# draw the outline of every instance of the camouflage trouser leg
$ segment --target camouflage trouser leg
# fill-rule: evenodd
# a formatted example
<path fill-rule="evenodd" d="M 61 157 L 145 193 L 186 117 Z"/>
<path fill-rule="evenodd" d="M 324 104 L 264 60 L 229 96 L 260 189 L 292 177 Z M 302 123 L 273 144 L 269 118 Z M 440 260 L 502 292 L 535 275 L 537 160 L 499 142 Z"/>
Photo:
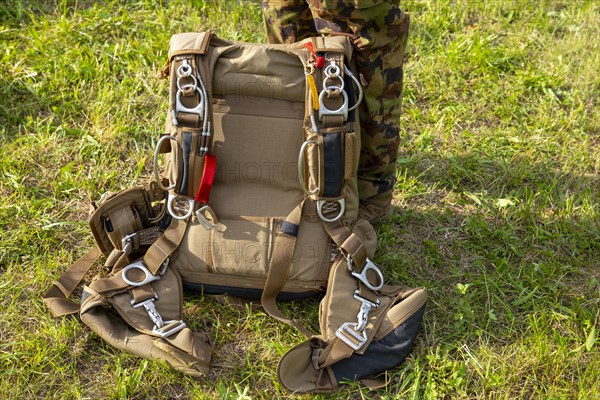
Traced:
<path fill-rule="evenodd" d="M 289 44 L 303 39 L 307 37 L 318 35 L 311 12 L 307 5 L 305 0 L 291 0 L 275 1 L 272 0 L 268 1 L 263 1 L 262 6 L 263 17 L 265 25 L 266 36 L 269 43 Z"/>
<path fill-rule="evenodd" d="M 399 143 L 401 100 L 403 81 L 403 73 L 402 64 L 408 35 L 409 17 L 399 9 L 397 0 L 303 0 L 308 4 L 316 31 L 321 34 L 336 32 L 350 33 L 356 35 L 355 43 L 358 49 L 357 56 L 358 67 L 364 87 L 364 101 L 360 109 L 360 118 L 362 147 L 358 173 L 360 198 L 364 201 L 382 194 L 389 198 L 395 182 L 396 162 Z M 278 44 L 293 37 L 289 32 L 294 32 L 298 40 L 310 35 L 308 28 L 306 9 L 298 0 L 263 1 L 268 40 Z M 302 15 L 301 19 L 296 20 L 298 15 Z"/>

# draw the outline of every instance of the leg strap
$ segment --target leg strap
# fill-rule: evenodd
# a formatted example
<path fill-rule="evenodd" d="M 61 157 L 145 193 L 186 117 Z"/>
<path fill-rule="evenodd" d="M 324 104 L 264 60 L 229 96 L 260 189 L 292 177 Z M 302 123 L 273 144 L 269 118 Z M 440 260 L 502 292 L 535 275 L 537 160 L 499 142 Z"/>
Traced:
<path fill-rule="evenodd" d="M 212 350 L 204 335 L 192 332 L 182 321 L 182 290 L 180 277 L 174 269 L 166 269 L 163 275 L 150 283 L 139 286 L 123 284 L 122 270 L 107 278 L 94 280 L 89 286 L 84 288 L 81 309 L 81 320 L 101 337 L 112 345 L 120 349 L 147 359 L 164 361 L 182 372 L 197 377 L 205 376 L 208 371 L 212 354 Z M 111 313 L 109 307 L 117 312 Z"/>

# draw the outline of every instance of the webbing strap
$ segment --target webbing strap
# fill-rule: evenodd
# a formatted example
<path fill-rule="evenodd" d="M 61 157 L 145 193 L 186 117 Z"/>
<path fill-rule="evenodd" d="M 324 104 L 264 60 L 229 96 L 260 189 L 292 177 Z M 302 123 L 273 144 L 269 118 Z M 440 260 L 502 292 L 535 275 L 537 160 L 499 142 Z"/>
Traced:
<path fill-rule="evenodd" d="M 276 302 L 276 297 L 283 287 L 287 279 L 291 266 L 297 238 L 298 228 L 300 224 L 303 210 L 306 200 L 303 200 L 287 217 L 280 229 L 275 240 L 273 255 L 269 267 L 264 289 L 261 298 L 261 303 L 265 311 L 272 317 L 297 329 L 307 337 L 315 335 L 296 321 L 285 316 L 279 309 Z"/>
<path fill-rule="evenodd" d="M 190 219 L 184 221 L 182 220 L 173 219 L 170 226 L 159 239 L 150 246 L 143 259 L 146 268 L 155 276 L 170 256 L 172 254 L 176 251 L 184 237 L 187 230 L 187 225 Z"/>
<path fill-rule="evenodd" d="M 330 222 L 322 221 L 322 224 L 325 230 L 336 245 L 344 251 L 346 255 L 349 255 L 354 263 L 356 268 L 360 273 L 367 260 L 367 249 L 358 236 L 351 231 L 348 227 L 343 224 L 341 220 L 340 220 Z"/>
<path fill-rule="evenodd" d="M 210 154 L 205 154 L 204 159 L 204 164 L 201 182 L 198 189 L 195 199 L 195 201 L 203 204 L 208 202 L 210 194 L 216 173 L 217 162 L 215 156 Z"/>
<path fill-rule="evenodd" d="M 67 269 L 43 296 L 43 300 L 50 310 L 52 314 L 56 317 L 77 313 L 80 309 L 80 305 L 68 299 L 74 289 L 78 286 L 85 275 L 102 254 L 98 247 L 94 247 Z"/>

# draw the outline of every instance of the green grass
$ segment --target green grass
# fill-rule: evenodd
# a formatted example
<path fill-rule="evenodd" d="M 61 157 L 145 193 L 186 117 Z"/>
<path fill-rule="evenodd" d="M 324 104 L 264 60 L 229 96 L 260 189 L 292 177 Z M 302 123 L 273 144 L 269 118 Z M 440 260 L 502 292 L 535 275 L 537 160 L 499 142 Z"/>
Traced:
<path fill-rule="evenodd" d="M 600 73 L 600 4 L 595 1 L 404 1 L 402 6 L 412 17 L 405 77 L 403 128 L 395 201 L 396 215 L 381 227 L 377 258 L 388 279 L 429 288 L 428 310 L 416 348 L 404 364 L 392 372 L 390 387 L 373 393 L 353 384 L 332 398 L 429 399 L 600 399 L 600 355 L 598 337 L 600 326 Z M 52 319 L 41 300 L 42 293 L 65 268 L 93 244 L 86 222 L 88 204 L 107 190 L 115 191 L 149 181 L 152 149 L 163 126 L 167 102 L 166 82 L 156 80 L 172 33 L 210 29 L 226 39 L 264 41 L 259 3 L 252 1 L 51 1 L 43 2 L 8 0 L 0 4 L 0 397 L 8 399 L 55 398 L 191 398 L 206 399 L 269 398 L 286 396 L 276 382 L 275 367 L 283 352 L 302 339 L 298 333 L 257 311 L 232 309 L 208 299 L 186 297 L 186 319 L 193 328 L 207 331 L 217 352 L 209 378 L 201 382 L 174 372 L 164 364 L 142 360 L 109 347 L 75 318 Z M 316 314 L 316 303 L 286 305 L 307 320 Z"/>

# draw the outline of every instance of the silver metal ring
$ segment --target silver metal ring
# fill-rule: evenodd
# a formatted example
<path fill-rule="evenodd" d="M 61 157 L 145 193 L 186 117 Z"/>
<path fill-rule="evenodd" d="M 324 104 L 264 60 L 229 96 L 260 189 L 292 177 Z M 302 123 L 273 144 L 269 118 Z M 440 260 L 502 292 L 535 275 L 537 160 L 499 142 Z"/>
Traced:
<path fill-rule="evenodd" d="M 183 215 L 176 214 L 172 204 L 176 201 L 180 200 L 179 196 L 169 193 L 167 204 L 167 209 L 169 213 L 174 219 L 181 220 L 185 220 L 189 218 L 193 214 L 194 210 L 195 200 L 193 199 L 185 199 L 188 203 L 188 208 L 187 212 Z"/>
<path fill-rule="evenodd" d="M 336 89 L 340 91 L 340 92 L 344 90 L 345 86 L 345 83 L 341 76 L 337 75 L 338 76 L 326 76 L 323 80 L 323 85 L 324 90 L 334 90 Z M 328 85 L 327 81 L 334 80 L 335 78 L 339 79 L 339 80 L 341 84 L 340 86 L 334 85 Z"/>
<path fill-rule="evenodd" d="M 198 89 L 198 82 L 195 76 L 191 75 L 190 76 L 180 77 L 177 79 L 176 83 L 178 90 L 179 91 L 188 90 L 191 88 L 193 88 L 192 92 L 196 91 L 200 91 Z M 194 83 L 187 83 L 182 85 L 181 82 L 182 78 L 191 78 L 193 82 Z"/>
<path fill-rule="evenodd" d="M 177 70 L 177 76 L 180 77 L 188 77 L 192 75 L 192 67 L 187 62 L 180 65 Z"/>
<path fill-rule="evenodd" d="M 339 66 L 336 65 L 334 61 L 333 61 L 323 69 L 326 76 L 327 77 L 333 77 L 337 76 L 339 77 L 341 71 L 339 67 Z"/>
<path fill-rule="evenodd" d="M 129 285 L 139 287 L 137 286 L 142 286 L 146 284 L 160 279 L 160 277 L 151 274 L 142 261 L 137 261 L 125 267 L 122 271 L 122 279 Z M 145 275 L 143 280 L 134 282 L 127 278 L 127 272 L 133 269 L 138 269 L 144 273 Z"/>
<path fill-rule="evenodd" d="M 320 219 L 326 222 L 334 222 L 340 219 L 344 215 L 345 211 L 345 198 L 331 201 L 329 200 L 317 200 L 317 213 Z M 328 218 L 324 215 L 322 210 L 324 205 L 332 202 L 337 202 L 339 205 L 339 210 L 337 215 L 333 218 Z"/>

